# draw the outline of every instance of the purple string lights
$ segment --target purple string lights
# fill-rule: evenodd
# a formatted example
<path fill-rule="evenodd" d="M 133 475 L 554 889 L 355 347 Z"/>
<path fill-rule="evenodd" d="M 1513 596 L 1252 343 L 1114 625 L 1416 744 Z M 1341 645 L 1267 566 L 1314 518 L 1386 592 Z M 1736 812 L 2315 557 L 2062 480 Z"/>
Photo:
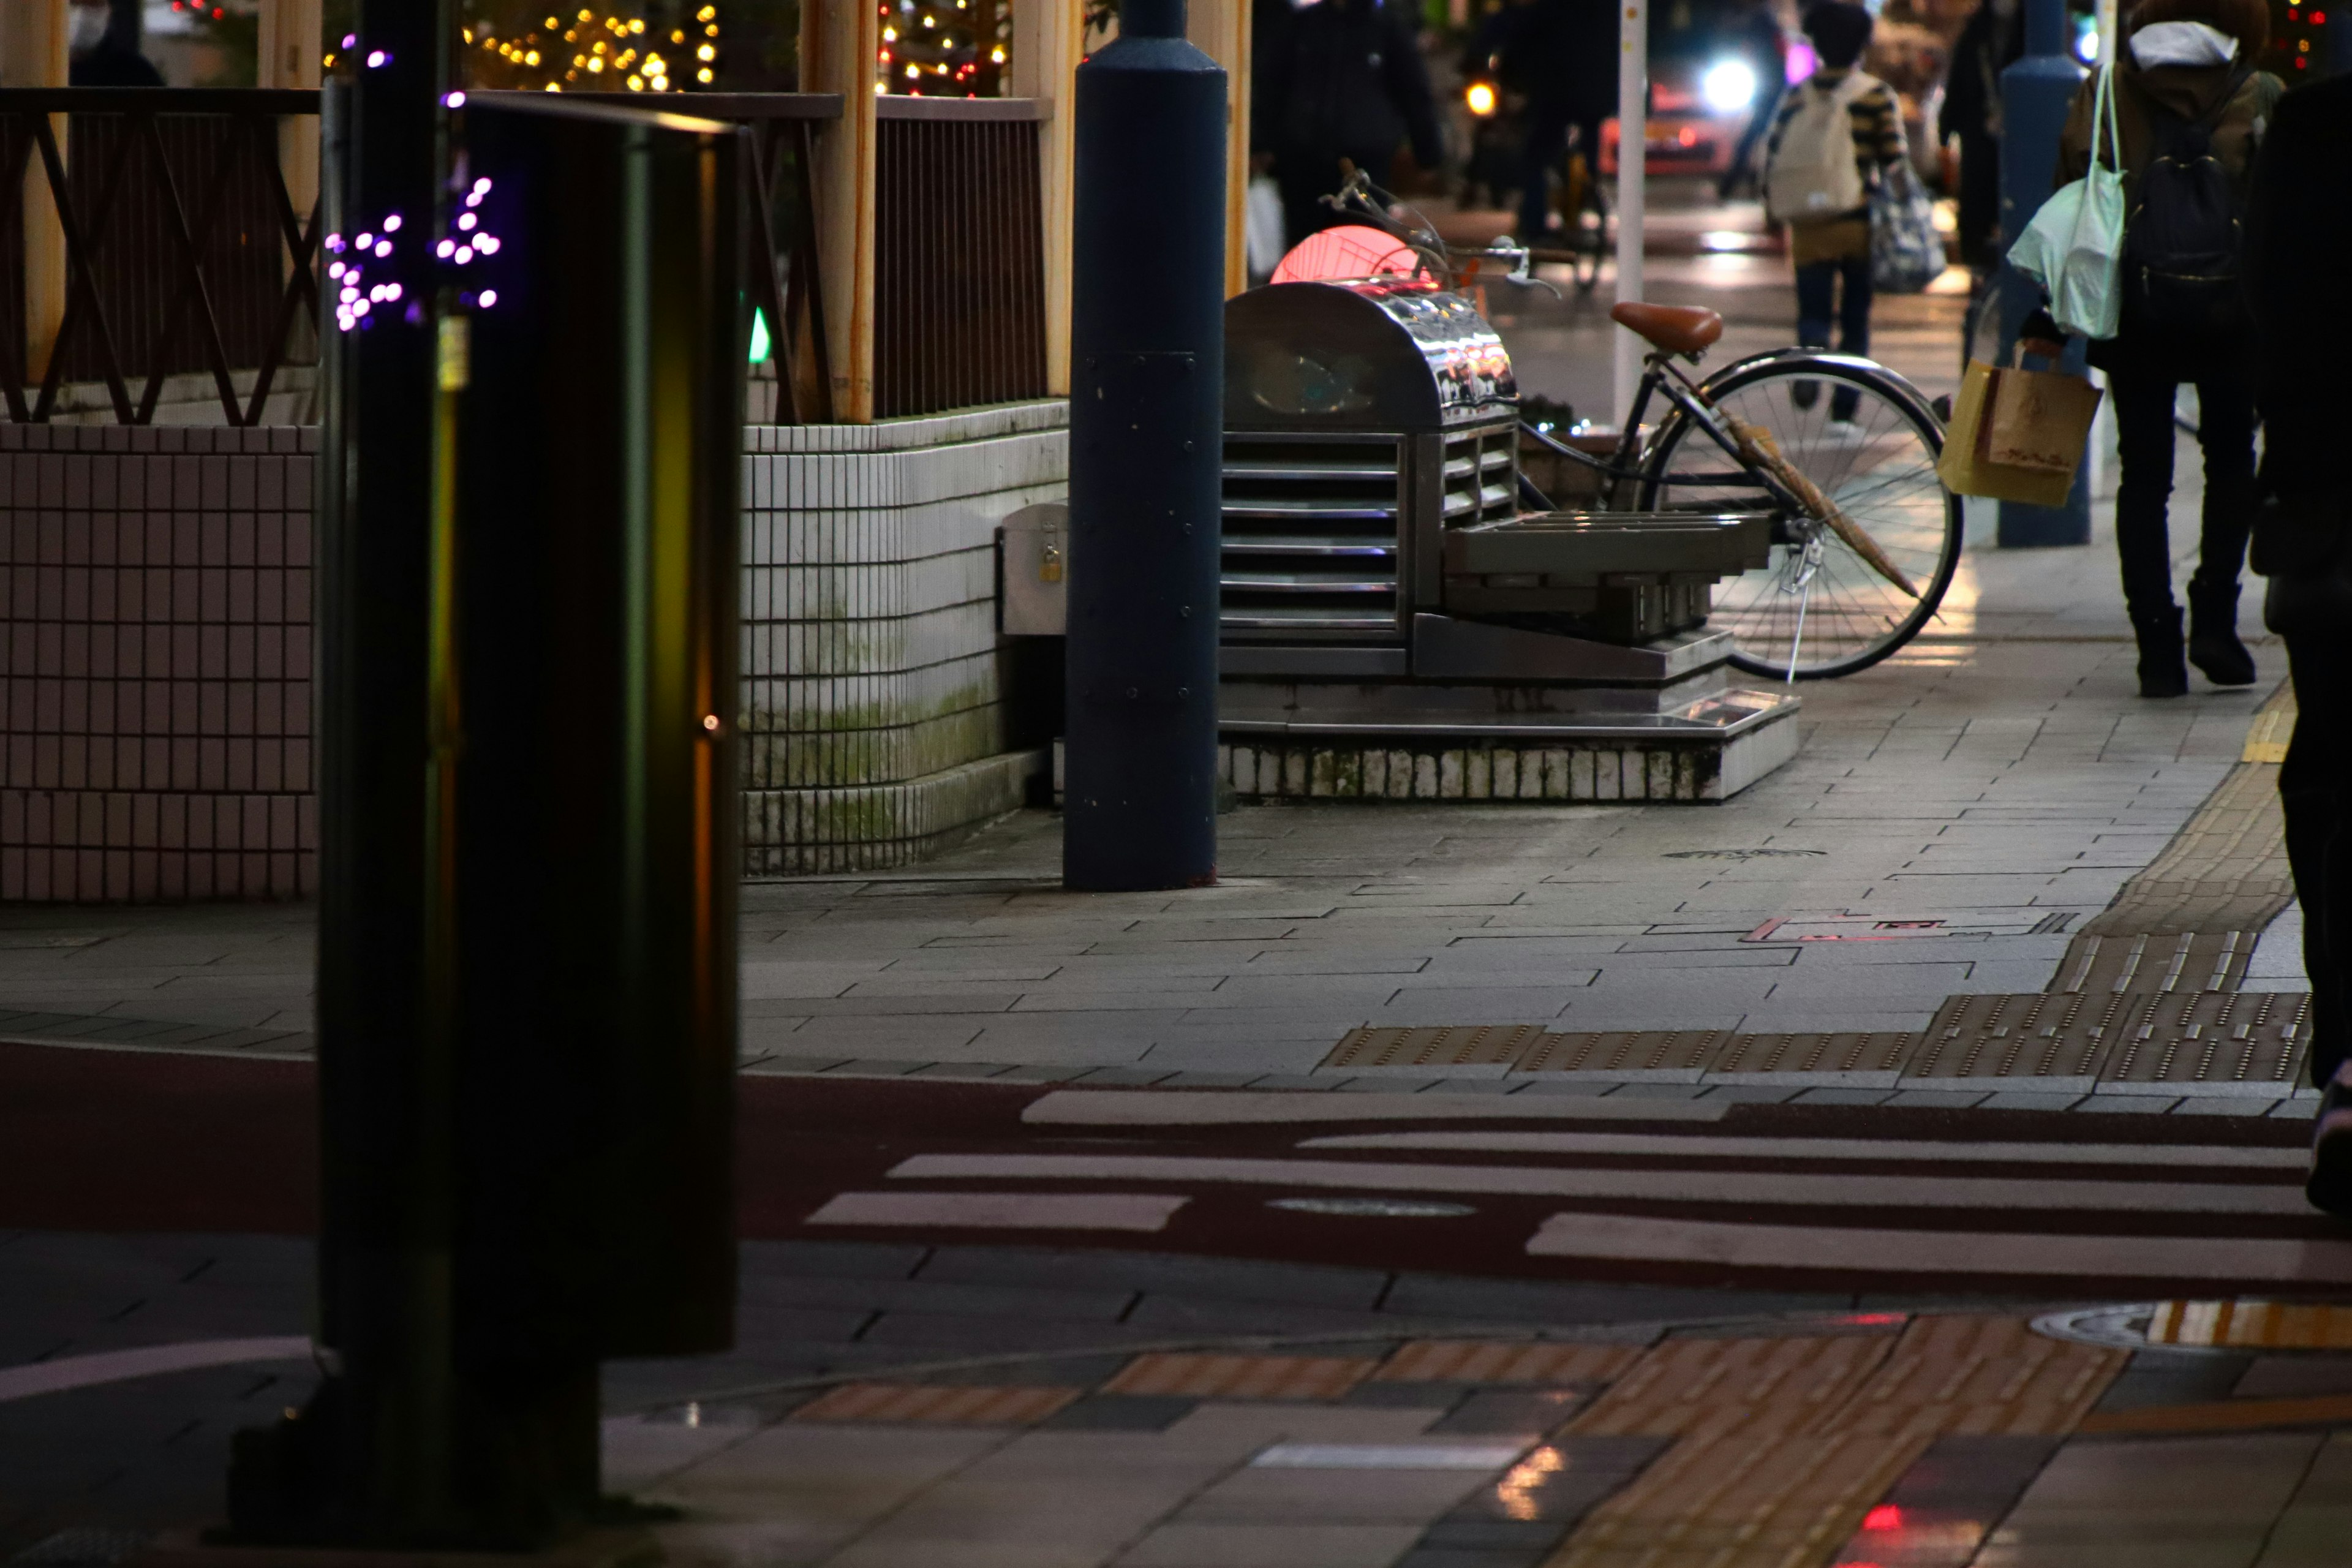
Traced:
<path fill-rule="evenodd" d="M 326 274 L 337 289 L 335 311 L 339 330 L 347 332 L 368 324 L 371 314 L 383 305 L 400 301 L 404 292 L 399 281 L 367 282 L 367 265 L 373 260 L 390 260 L 395 249 L 394 237 L 402 227 L 403 218 L 397 213 L 387 215 L 376 229 L 361 233 L 348 241 L 341 233 L 327 236 L 324 246 L 331 257 Z"/>
<path fill-rule="evenodd" d="M 340 233 L 325 237 L 328 278 L 336 289 L 335 313 L 338 330 L 347 332 L 371 326 L 382 310 L 406 298 L 403 284 L 390 279 L 370 283 L 367 275 L 371 262 L 391 262 L 396 247 L 394 238 L 404 225 L 399 214 L 390 214 L 375 228 L 348 238 Z M 479 209 L 494 185 L 490 177 L 481 176 L 472 181 L 451 224 L 451 233 L 436 243 L 434 254 L 438 260 L 461 268 L 499 252 L 502 242 L 483 226 Z M 459 303 L 473 309 L 494 308 L 499 296 L 494 289 L 459 291 Z M 420 306 L 412 300 L 404 317 L 413 322 L 423 320 Z"/>

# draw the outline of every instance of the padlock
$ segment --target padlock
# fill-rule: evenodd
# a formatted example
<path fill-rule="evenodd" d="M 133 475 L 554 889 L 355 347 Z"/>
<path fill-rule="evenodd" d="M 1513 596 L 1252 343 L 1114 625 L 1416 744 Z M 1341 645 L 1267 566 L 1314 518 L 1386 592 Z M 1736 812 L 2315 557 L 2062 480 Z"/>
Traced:
<path fill-rule="evenodd" d="M 1061 548 L 1049 531 L 1042 547 L 1039 580 L 1049 584 L 1062 582 L 1064 570 Z"/>

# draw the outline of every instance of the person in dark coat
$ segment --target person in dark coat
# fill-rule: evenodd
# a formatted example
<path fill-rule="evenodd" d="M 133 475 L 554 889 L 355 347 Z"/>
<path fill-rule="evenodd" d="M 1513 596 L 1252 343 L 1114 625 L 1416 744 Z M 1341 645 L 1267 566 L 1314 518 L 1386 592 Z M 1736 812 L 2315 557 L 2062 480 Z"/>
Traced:
<path fill-rule="evenodd" d="M 2139 654 L 2140 695 L 2170 699 L 2187 693 L 2190 662 L 2221 687 L 2251 685 L 2258 669 L 2236 631 L 2240 578 L 2256 502 L 2252 341 L 2243 328 L 2189 334 L 2137 321 L 2128 286 L 2118 331 L 2087 345 L 2089 362 L 2108 374 L 2119 458 L 2116 530 L 2124 593 Z M 2141 0 L 2126 18 L 2112 89 L 2127 212 L 2138 209 L 2140 184 L 2168 128 L 2184 121 L 2207 127 L 2213 156 L 2242 197 L 2257 146 L 2282 87 L 2275 76 L 2252 68 L 2268 40 L 2269 15 L 2265 0 Z M 2182 381 L 2197 386 L 2204 479 L 2199 564 L 2188 586 L 2189 623 L 2184 642 L 2181 608 L 2174 598 L 2168 518 L 2176 443 L 2175 404 Z M 2080 88 L 2062 135 L 2057 184 L 2081 179 L 2090 164 L 2096 78 Z M 2021 335 L 2048 344 L 2061 336 L 2046 312 L 2035 312 Z"/>
<path fill-rule="evenodd" d="M 1939 140 L 1959 140 L 1957 233 L 1960 262 L 1976 271 L 1988 272 L 1998 264 L 2001 247 L 1999 167 L 2001 128 L 2001 74 L 2023 55 L 2023 28 L 2019 0 L 1983 0 L 1965 24 L 1952 50 L 1938 121 Z"/>
<path fill-rule="evenodd" d="M 1756 89 L 1748 122 L 1718 184 L 1718 198 L 1729 201 L 1744 184 L 1753 184 L 1757 177 L 1756 153 L 1777 119 L 1777 110 L 1787 85 L 1786 44 L 1770 0 L 1741 0 L 1722 30 L 1722 46 L 1727 55 L 1747 64 L 1755 74 Z"/>
<path fill-rule="evenodd" d="M 68 74 L 68 85 L 79 88 L 160 87 L 166 85 L 158 68 L 141 53 L 139 0 L 77 0 L 72 8 L 72 40 Z"/>
<path fill-rule="evenodd" d="M 1310 0 L 1273 21 L 1261 37 L 1265 48 L 1255 72 L 1253 129 L 1255 150 L 1269 153 L 1282 191 L 1288 242 L 1295 245 L 1307 235 L 1344 220 L 1319 201 L 1342 184 L 1341 160 L 1351 163 L 1385 187 L 1397 147 L 1410 138 L 1413 157 L 1423 169 L 1437 169 L 1444 154 L 1430 84 L 1405 0 Z"/>
<path fill-rule="evenodd" d="M 2352 1218 L 2352 510 L 2338 467 L 2352 416 L 2352 385 L 2334 369 L 2352 361 L 2352 307 L 2339 280 L 2352 245 L 2352 77 L 2337 77 L 2288 92 L 2277 104 L 2257 158 L 2250 193 L 2242 273 L 2258 336 L 2253 379 L 2265 428 L 2254 564 L 2271 578 L 2264 619 L 2284 639 L 2298 713 L 2279 781 L 2288 855 L 2305 920 L 2305 963 L 2312 992 L 2309 1056 L 2310 1082 L 2322 1090 L 2307 1193 L 2315 1206 Z"/>
<path fill-rule="evenodd" d="M 1530 245 L 1541 244 L 1551 220 L 1550 177 L 1568 150 L 1571 129 L 1594 178 L 1599 174 L 1601 124 L 1617 111 L 1618 22 L 1613 0 L 1531 0 L 1509 12 L 1512 23 L 1499 51 L 1503 82 L 1526 96 L 1526 132 L 1522 153 L 1518 238 Z"/>

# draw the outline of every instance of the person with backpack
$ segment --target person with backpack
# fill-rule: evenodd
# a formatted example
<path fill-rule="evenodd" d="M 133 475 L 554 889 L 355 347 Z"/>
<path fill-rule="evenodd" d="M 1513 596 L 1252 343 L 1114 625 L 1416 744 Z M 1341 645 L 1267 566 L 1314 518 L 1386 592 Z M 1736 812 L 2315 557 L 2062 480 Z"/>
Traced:
<path fill-rule="evenodd" d="M 2191 662 L 2217 686 L 2242 687 L 2256 679 L 2256 663 L 2236 633 L 2240 577 L 2255 507 L 2252 333 L 2239 275 L 2246 191 L 2257 144 L 2284 89 L 2276 78 L 2252 66 L 2270 30 L 2266 0 L 2142 0 L 2126 18 L 2112 85 L 2115 146 L 2100 132 L 2099 157 L 2124 175 L 2126 216 L 2120 276 L 2121 309 L 2116 335 L 2088 344 L 2089 363 L 2107 373 L 2120 453 L 2116 529 L 2125 596 L 2138 650 L 2138 690 L 2146 699 L 2184 696 Z M 2189 583 L 2187 637 L 2173 591 L 2168 531 L 2178 385 L 2196 385 L 2205 479 L 2199 564 Z M 2097 78 L 2079 90 L 2062 137 L 2057 182 L 2080 179 L 2092 163 Z M 2036 312 L 2021 329 L 2027 352 L 2054 352 L 2063 335 L 2045 312 Z"/>
<path fill-rule="evenodd" d="M 1801 347 L 1828 348 L 1834 321 L 1841 353 L 1867 355 L 1873 296 L 1869 193 L 1888 168 L 1909 155 L 1895 99 L 1889 86 L 1856 68 L 1873 35 L 1872 13 L 1849 0 L 1820 0 L 1804 13 L 1803 26 L 1822 64 L 1818 71 L 1785 94 L 1768 143 L 1764 189 L 1768 217 L 1788 225 L 1798 300 L 1798 337 Z M 1849 425 L 1858 405 L 1858 390 L 1843 386 L 1832 395 L 1831 419 L 1841 426 Z M 1811 407 L 1819 384 L 1802 383 L 1791 390 L 1800 407 Z"/>

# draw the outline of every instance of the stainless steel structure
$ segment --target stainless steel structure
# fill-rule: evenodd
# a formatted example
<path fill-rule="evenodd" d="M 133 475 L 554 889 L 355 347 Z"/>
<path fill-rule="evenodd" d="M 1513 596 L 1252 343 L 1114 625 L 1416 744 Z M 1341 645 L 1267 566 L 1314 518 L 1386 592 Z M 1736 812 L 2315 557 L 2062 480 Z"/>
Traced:
<path fill-rule="evenodd" d="M 1221 733 L 1239 737 L 1378 737 L 1391 744 L 1485 738 L 1549 745 L 1584 740 L 1719 745 L 1784 717 L 1797 703 L 1784 689 L 1738 690 L 1726 664 L 1733 639 L 1704 626 L 1711 584 L 1762 563 L 1769 549 L 1769 515 L 1523 511 L 1517 386 L 1502 341 L 1465 297 L 1422 282 L 1386 280 L 1275 285 L 1228 301 L 1222 559 Z"/>

